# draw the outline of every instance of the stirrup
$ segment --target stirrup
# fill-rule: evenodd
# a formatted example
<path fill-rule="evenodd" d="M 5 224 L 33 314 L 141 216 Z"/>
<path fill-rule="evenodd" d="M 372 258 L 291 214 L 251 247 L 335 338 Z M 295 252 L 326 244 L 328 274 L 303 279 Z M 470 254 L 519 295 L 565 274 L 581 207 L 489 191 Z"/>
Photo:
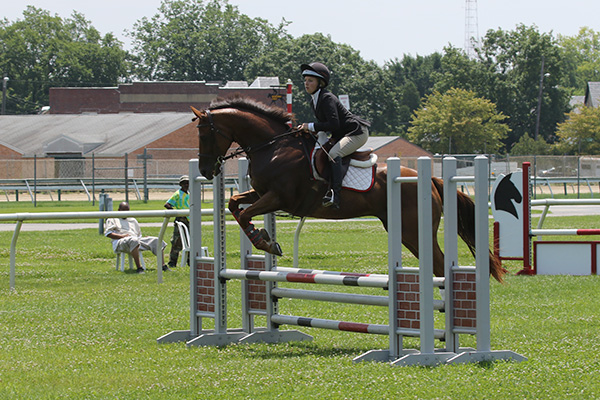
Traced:
<path fill-rule="evenodd" d="M 339 202 L 335 195 L 335 192 L 331 189 L 330 189 L 323 198 L 322 202 L 322 206 L 325 207 L 332 207 L 338 209 L 339 209 Z"/>

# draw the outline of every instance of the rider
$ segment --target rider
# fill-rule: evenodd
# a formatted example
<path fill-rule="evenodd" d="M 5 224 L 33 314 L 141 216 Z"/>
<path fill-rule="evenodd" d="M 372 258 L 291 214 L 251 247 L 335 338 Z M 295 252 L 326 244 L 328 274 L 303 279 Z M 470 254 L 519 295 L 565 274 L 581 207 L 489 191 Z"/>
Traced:
<path fill-rule="evenodd" d="M 323 206 L 339 209 L 342 180 L 342 165 L 341 158 L 351 154 L 357 150 L 367 142 L 369 122 L 349 112 L 334 94 L 325 89 L 330 79 L 330 71 L 323 63 L 313 62 L 309 64 L 302 64 L 301 68 L 305 89 L 311 96 L 311 104 L 317 121 L 299 125 L 297 129 L 316 135 L 320 131 L 332 132 L 330 141 L 334 144 L 329 152 L 332 171 L 331 188 L 323 198 Z"/>

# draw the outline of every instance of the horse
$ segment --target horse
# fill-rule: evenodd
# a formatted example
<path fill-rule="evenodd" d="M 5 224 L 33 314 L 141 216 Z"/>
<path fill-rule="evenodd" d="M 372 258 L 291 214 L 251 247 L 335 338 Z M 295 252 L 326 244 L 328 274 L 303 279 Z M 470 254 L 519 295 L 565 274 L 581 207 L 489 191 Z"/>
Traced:
<path fill-rule="evenodd" d="M 322 199 L 328 188 L 328 183 L 316 179 L 311 175 L 309 150 L 314 146 L 314 140 L 289 128 L 294 116 L 279 107 L 269 106 L 246 97 L 234 97 L 225 99 L 215 99 L 205 111 L 191 107 L 197 121 L 199 140 L 199 167 L 201 175 L 210 180 L 220 171 L 220 164 L 227 158 L 226 154 L 234 141 L 241 147 L 232 156 L 245 153 L 249 161 L 249 172 L 252 189 L 232 196 L 228 204 L 229 209 L 239 225 L 257 249 L 276 255 L 282 255 L 280 245 L 273 240 L 265 229 L 258 230 L 251 221 L 253 217 L 277 211 L 282 211 L 300 217 L 312 217 L 324 219 L 346 219 L 367 216 L 373 216 L 379 219 L 387 231 L 387 166 L 377 166 L 373 185 L 366 193 L 342 189 L 340 209 L 322 206 Z M 417 258 L 419 253 L 418 238 L 417 183 L 403 183 L 401 187 L 402 243 Z M 439 277 L 444 276 L 444 256 L 436 239 L 443 208 L 443 180 L 433 177 L 432 182 L 433 252 L 434 274 Z M 474 256 L 475 250 L 474 202 L 466 195 L 457 190 L 458 208 L 458 234 L 465 242 Z M 495 279 L 501 282 L 505 272 L 498 258 L 490 251 L 490 272 Z M 417 171 L 406 167 L 401 167 L 401 176 L 417 176 Z M 250 206 L 244 209 L 239 208 L 242 204 Z"/>

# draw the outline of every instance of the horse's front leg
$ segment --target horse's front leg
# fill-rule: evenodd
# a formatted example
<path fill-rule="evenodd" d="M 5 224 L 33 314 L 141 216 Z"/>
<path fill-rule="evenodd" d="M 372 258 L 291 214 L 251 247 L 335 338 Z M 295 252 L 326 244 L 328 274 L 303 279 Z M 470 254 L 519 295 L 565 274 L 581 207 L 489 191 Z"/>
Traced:
<path fill-rule="evenodd" d="M 256 229 L 254 225 L 251 221 L 252 217 L 276 211 L 280 208 L 278 197 L 270 191 L 261 197 L 253 190 L 248 191 L 231 197 L 228 207 L 234 217 L 244 232 L 252 243 L 256 248 L 278 256 L 282 256 L 282 251 L 280 245 L 275 241 L 271 239 L 268 233 L 264 228 Z M 244 209 L 239 208 L 243 204 L 250 204 L 250 206 Z"/>

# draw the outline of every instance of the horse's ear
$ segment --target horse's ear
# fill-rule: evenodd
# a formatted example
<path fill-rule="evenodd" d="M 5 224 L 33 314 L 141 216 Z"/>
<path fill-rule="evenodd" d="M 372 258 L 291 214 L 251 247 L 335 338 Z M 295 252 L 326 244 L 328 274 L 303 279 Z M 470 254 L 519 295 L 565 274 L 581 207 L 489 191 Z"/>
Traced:
<path fill-rule="evenodd" d="M 203 113 L 192 106 L 190 106 L 190 107 L 192 111 L 196 116 L 196 117 L 200 117 L 202 114 Z"/>

